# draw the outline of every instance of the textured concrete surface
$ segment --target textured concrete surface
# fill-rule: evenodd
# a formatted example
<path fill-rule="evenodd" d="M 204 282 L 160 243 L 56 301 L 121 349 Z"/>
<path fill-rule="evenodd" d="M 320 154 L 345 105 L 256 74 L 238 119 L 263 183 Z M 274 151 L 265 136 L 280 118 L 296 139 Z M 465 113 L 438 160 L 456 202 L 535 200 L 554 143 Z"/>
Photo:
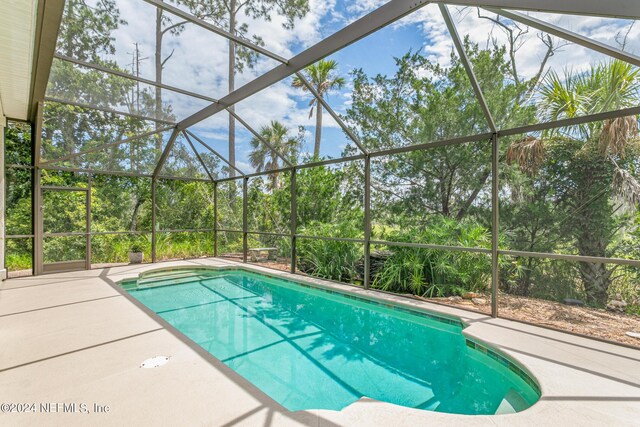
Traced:
<path fill-rule="evenodd" d="M 317 410 L 290 412 L 119 290 L 115 282 L 136 277 L 142 271 L 187 266 L 243 266 L 214 258 L 151 265 L 133 266 L 6 280 L 0 286 L 0 403 L 18 403 L 22 412 L 0 413 L 0 426 L 29 425 L 137 425 L 283 426 L 296 425 L 319 426 L 410 426 L 414 425 L 509 426 L 607 425 L 640 426 L 640 351 L 480 314 L 315 279 L 302 277 L 253 266 L 246 267 L 334 289 L 459 317 L 468 324 L 464 334 L 495 347 L 524 366 L 539 382 L 543 395 L 539 403 L 519 414 L 492 416 L 462 416 L 409 409 L 364 398 L 341 411 Z M 141 361 L 157 355 L 171 356 L 168 364 L 156 369 L 139 369 Z"/>

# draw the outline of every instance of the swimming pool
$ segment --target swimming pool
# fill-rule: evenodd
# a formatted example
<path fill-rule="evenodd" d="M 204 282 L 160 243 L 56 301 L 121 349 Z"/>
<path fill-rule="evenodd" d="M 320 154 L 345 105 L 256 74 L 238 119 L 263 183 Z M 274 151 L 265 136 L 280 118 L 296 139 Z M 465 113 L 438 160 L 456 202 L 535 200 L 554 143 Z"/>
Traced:
<path fill-rule="evenodd" d="M 463 324 L 458 320 L 438 316 L 237 269 L 199 270 L 177 270 L 147 274 L 138 280 L 121 284 L 131 295 L 188 337 L 289 410 L 320 409 L 340 410 L 364 396 L 374 399 L 408 407 L 459 414 L 488 414 L 516 412 L 526 409 L 539 399 L 539 390 L 535 382 L 518 366 L 489 348 L 465 338 L 462 334 Z"/>

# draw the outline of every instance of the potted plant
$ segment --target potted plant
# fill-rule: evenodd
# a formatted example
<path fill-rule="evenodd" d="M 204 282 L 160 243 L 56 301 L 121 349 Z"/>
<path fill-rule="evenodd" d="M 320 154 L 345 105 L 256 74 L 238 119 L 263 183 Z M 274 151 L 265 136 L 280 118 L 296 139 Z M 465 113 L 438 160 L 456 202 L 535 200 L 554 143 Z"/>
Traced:
<path fill-rule="evenodd" d="M 129 257 L 129 262 L 133 264 L 142 263 L 144 258 L 143 250 L 142 249 L 141 245 L 134 243 L 131 247 L 128 255 Z"/>

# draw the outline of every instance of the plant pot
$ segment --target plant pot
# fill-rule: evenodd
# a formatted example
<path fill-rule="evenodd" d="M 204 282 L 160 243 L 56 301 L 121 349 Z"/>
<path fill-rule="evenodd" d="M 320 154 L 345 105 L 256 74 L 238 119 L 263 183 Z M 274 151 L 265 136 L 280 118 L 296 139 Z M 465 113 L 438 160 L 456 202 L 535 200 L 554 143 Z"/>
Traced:
<path fill-rule="evenodd" d="M 128 257 L 129 255 L 129 262 L 132 264 L 138 264 L 143 262 L 144 256 L 143 252 L 129 252 Z"/>

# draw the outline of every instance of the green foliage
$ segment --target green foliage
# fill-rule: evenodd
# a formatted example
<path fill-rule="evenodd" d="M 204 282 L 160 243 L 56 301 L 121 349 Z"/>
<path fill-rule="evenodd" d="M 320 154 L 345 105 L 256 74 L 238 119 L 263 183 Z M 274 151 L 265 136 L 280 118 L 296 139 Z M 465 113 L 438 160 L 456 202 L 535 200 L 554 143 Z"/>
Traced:
<path fill-rule="evenodd" d="M 486 132 L 488 127 L 463 65 L 457 56 L 452 53 L 450 66 L 446 68 L 432 62 L 420 52 L 409 52 L 401 58 L 396 58 L 397 71 L 393 76 L 378 75 L 371 77 L 358 68 L 352 72 L 354 86 L 352 107 L 347 111 L 347 120 L 353 123 L 360 132 L 360 137 L 366 146 L 372 149 L 380 149 L 411 145 Z M 527 84 L 510 82 L 500 70 L 508 69 L 509 65 L 505 50 L 499 47 L 481 51 L 476 45 L 466 43 L 470 58 L 482 87 L 488 90 L 487 96 L 491 109 L 501 126 L 513 121 L 520 122 L 535 115 L 535 108 L 518 106 L 516 100 L 525 96 Z"/>
<path fill-rule="evenodd" d="M 118 234 L 114 235 L 96 235 L 91 237 L 92 253 L 92 264 L 117 263 L 129 263 L 128 252 L 141 252 L 145 254 L 146 261 L 150 261 L 151 247 L 151 236 L 147 234 L 129 234 L 125 235 Z"/>
<path fill-rule="evenodd" d="M 296 180 L 297 200 L 297 214 L 298 228 L 303 228 L 317 223 L 348 222 L 359 222 L 359 229 L 362 230 L 363 218 L 363 208 L 362 201 L 353 195 L 354 187 L 345 185 L 354 175 L 363 172 L 354 170 L 343 166 L 336 168 L 321 166 L 319 167 L 305 168 L 298 171 Z M 362 182 L 358 187 L 362 188 Z"/>
<path fill-rule="evenodd" d="M 6 189 L 5 212 L 5 234 L 10 235 L 33 234 L 31 219 L 32 214 L 31 191 L 32 179 L 30 170 L 20 169 L 6 169 Z"/>
<path fill-rule="evenodd" d="M 290 233 L 291 211 L 291 199 L 290 172 L 277 173 L 277 178 L 274 177 L 275 173 L 261 177 L 250 178 L 248 186 L 248 227 L 249 231 L 257 231 L 281 233 Z M 274 187 L 274 181 L 278 182 Z"/>
<path fill-rule="evenodd" d="M 220 230 L 217 234 L 218 240 L 218 253 L 222 256 L 230 254 L 241 254 L 243 250 L 243 241 L 241 232 L 220 232 Z"/>
<path fill-rule="evenodd" d="M 92 231 L 97 232 L 120 231 L 146 231 L 151 230 L 151 180 L 147 178 L 124 177 L 105 175 L 92 175 L 92 204 L 91 208 L 92 218 Z"/>
<path fill-rule="evenodd" d="M 485 291 L 490 284 L 491 272 L 490 257 L 485 254 L 478 253 L 407 247 L 389 245 L 386 249 L 391 252 L 379 271 L 373 272 L 372 286 L 383 290 L 404 293 L 409 292 L 416 295 L 425 295 L 430 297 L 460 294 L 467 291 Z M 435 217 L 425 229 L 411 228 L 391 231 L 384 237 L 389 241 L 486 248 L 490 248 L 490 231 L 481 225 L 468 221 L 462 223 L 442 217 Z"/>
<path fill-rule="evenodd" d="M 217 199 L 218 203 L 217 216 L 217 228 L 242 231 L 243 206 L 242 179 L 230 181 L 224 181 L 217 184 Z"/>
<path fill-rule="evenodd" d="M 164 180 L 159 180 L 156 189 L 157 217 L 159 230 L 186 230 L 209 229 L 213 228 L 213 185 L 207 182 L 197 181 Z"/>
<path fill-rule="evenodd" d="M 86 240 L 85 236 L 76 236 L 48 237 L 43 238 L 43 263 L 48 263 L 84 260 L 86 259 Z"/>
<path fill-rule="evenodd" d="M 59 33 L 56 49 L 67 56 L 83 60 L 99 60 L 101 54 L 115 54 L 114 40 L 110 32 L 127 22 L 120 18 L 120 12 L 114 0 L 103 0 L 97 3 L 95 7 L 91 7 L 83 0 L 66 0 L 64 14 Z"/>
<path fill-rule="evenodd" d="M 318 239 L 307 239 L 299 238 L 297 242 L 298 264 L 301 271 L 319 277 L 339 281 L 351 283 L 361 280 L 358 274 L 358 263 L 362 260 L 363 252 L 363 245 L 358 243 L 333 241 Z M 359 224 L 346 221 L 336 223 L 311 223 L 299 230 L 299 234 L 306 235 L 345 238 L 354 238 L 359 235 L 361 228 Z"/>
<path fill-rule="evenodd" d="M 157 258 L 161 260 L 191 258 L 206 256 L 211 256 L 214 252 L 214 247 L 213 232 L 186 232 L 182 233 L 157 233 Z"/>
<path fill-rule="evenodd" d="M 640 186 L 637 173 L 637 160 L 640 153 L 637 118 L 629 117 L 589 123 L 584 125 L 546 131 L 539 140 L 531 138 L 513 141 L 509 149 L 510 159 L 519 170 L 508 170 L 507 190 L 516 197 L 503 205 L 504 218 L 515 222 L 504 221 L 507 229 L 511 229 L 514 237 L 512 244 L 519 250 L 551 251 L 573 253 L 586 256 L 611 257 L 618 253 L 616 234 L 631 219 L 624 211 L 633 210 L 640 199 Z M 558 120 L 629 107 L 640 102 L 640 93 L 637 89 L 639 74 L 633 67 L 618 60 L 591 66 L 590 71 L 580 74 L 566 72 L 562 76 L 552 73 L 543 81 L 538 107 L 541 120 Z M 565 288 L 582 288 L 583 298 L 590 304 L 604 307 L 610 295 L 609 287 L 613 284 L 615 267 L 602 264 L 578 263 L 577 269 L 567 274 L 578 274 L 581 284 L 569 283 Z M 538 295 L 544 287 L 536 283 L 536 275 L 532 273 L 543 265 L 540 261 L 527 261 L 524 270 L 508 286 L 528 296 L 534 284 Z M 531 150 L 532 144 L 538 145 L 539 149 Z"/>
<path fill-rule="evenodd" d="M 31 126 L 25 123 L 8 121 L 7 125 L 4 129 L 4 137 L 5 163 L 9 165 L 31 165 L 32 161 L 31 150 Z"/>
<path fill-rule="evenodd" d="M 6 168 L 5 173 L 5 235 L 24 235 L 33 233 L 31 221 L 32 211 L 31 196 L 32 188 L 32 170 L 17 168 Z M 30 126 L 23 123 L 8 122 L 8 126 L 4 129 L 5 153 L 5 164 L 10 165 L 30 165 L 32 161 L 31 154 L 31 131 Z"/>
<path fill-rule="evenodd" d="M 32 268 L 32 239 L 28 238 L 20 238 L 16 239 L 10 238 L 12 239 L 6 239 L 6 244 L 5 265 L 9 272 L 23 270 L 28 270 Z"/>

